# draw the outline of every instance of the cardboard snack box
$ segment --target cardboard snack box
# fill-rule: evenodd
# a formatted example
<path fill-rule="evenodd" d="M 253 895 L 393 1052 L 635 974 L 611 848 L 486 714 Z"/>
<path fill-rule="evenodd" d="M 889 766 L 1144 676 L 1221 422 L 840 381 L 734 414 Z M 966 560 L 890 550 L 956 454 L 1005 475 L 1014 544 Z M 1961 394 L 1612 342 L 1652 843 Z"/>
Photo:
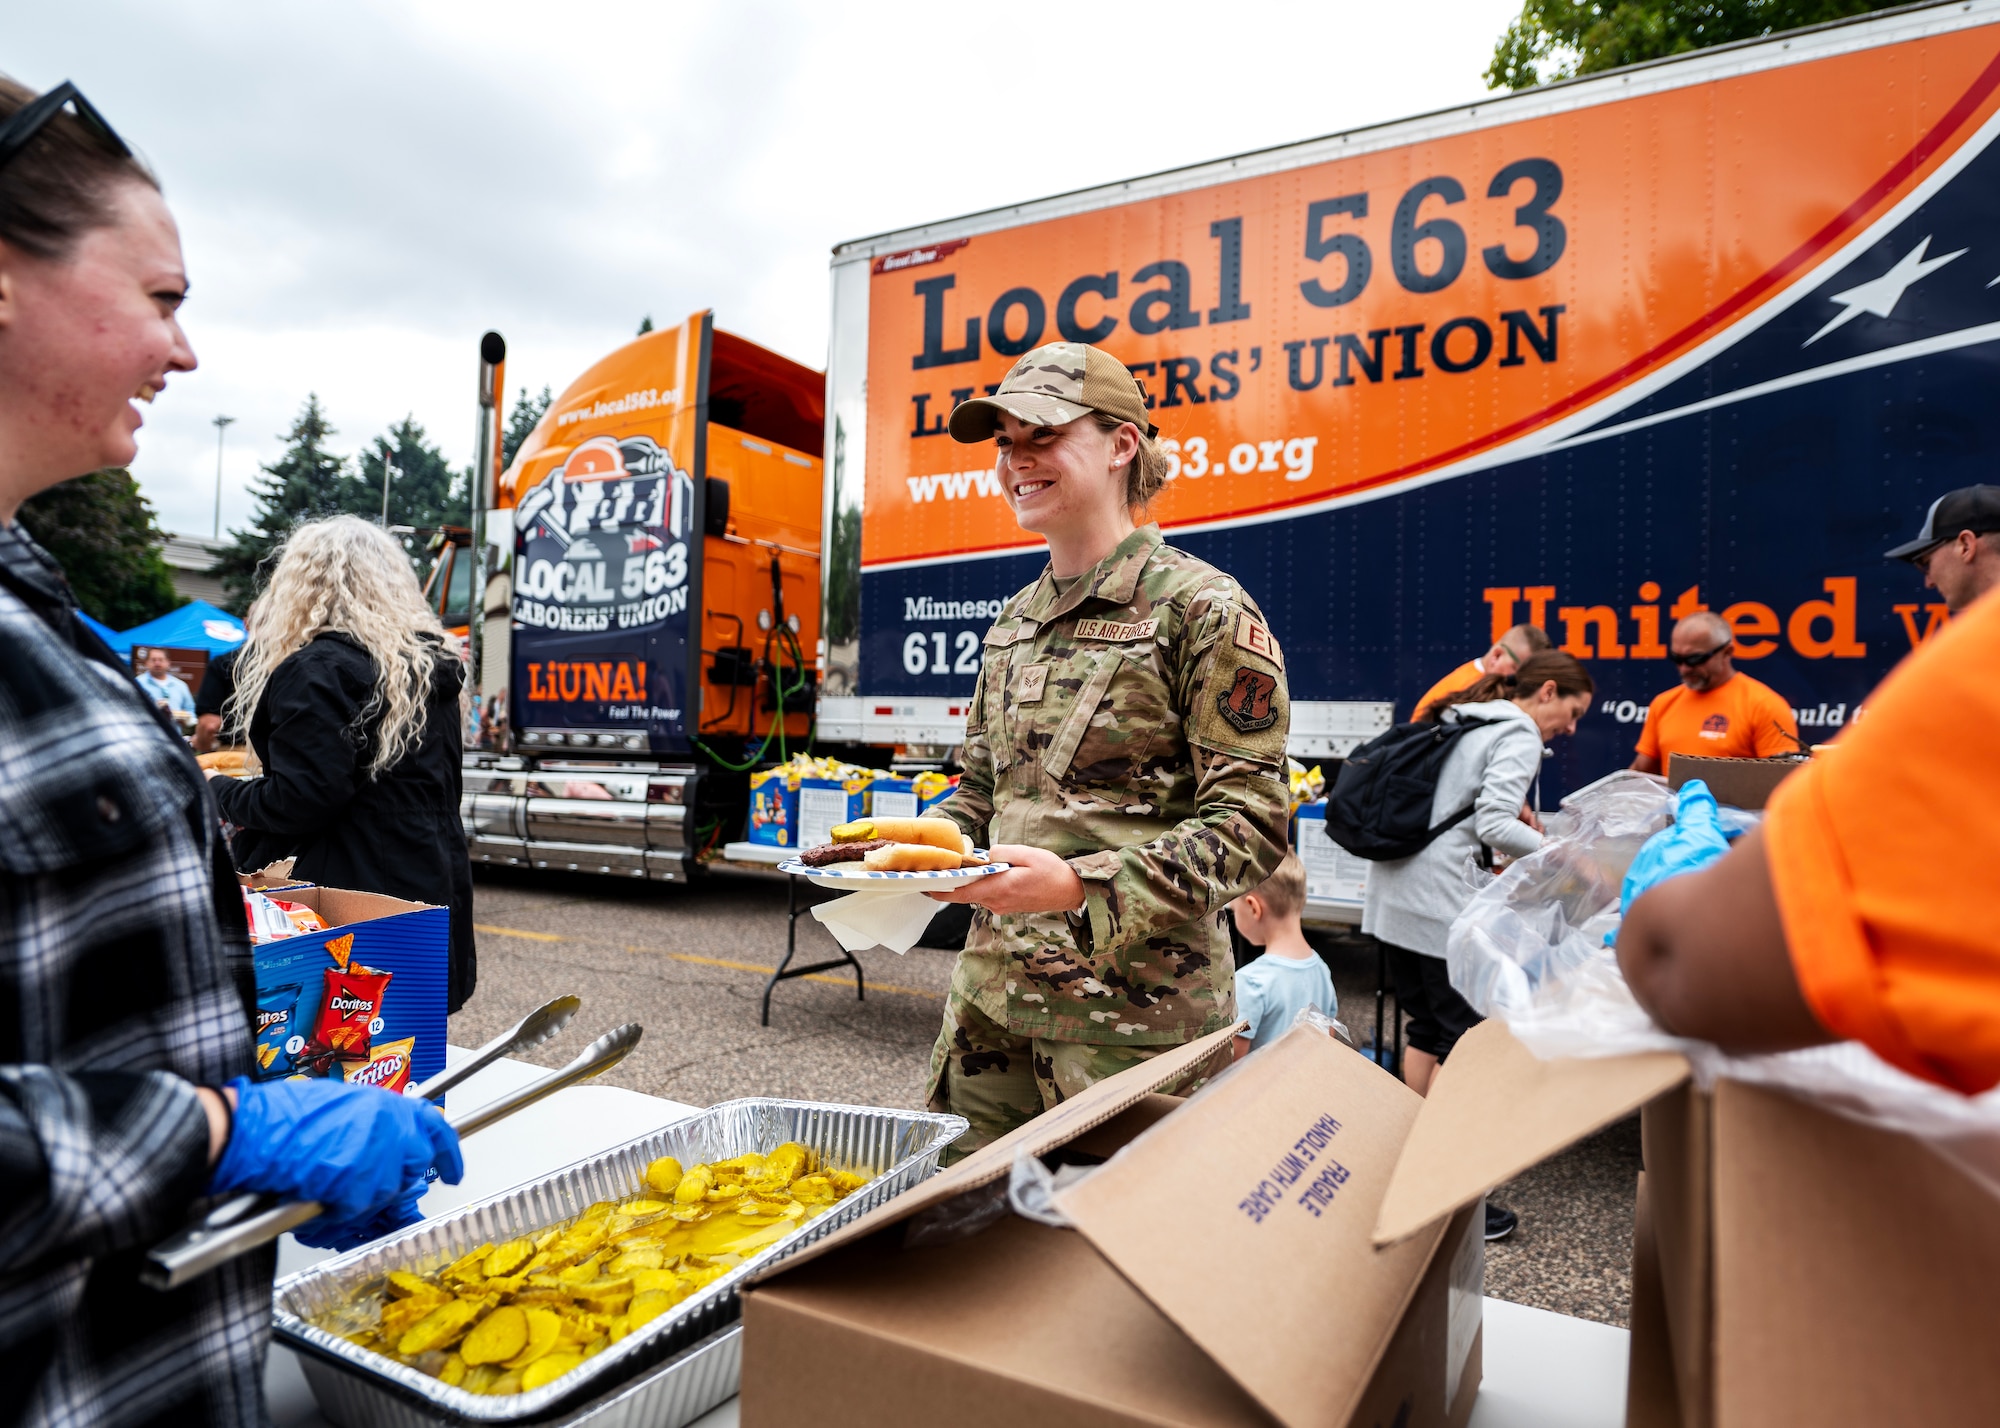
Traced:
<path fill-rule="evenodd" d="M 785 765 L 752 773 L 749 780 L 751 803 L 748 819 L 747 840 L 755 844 L 784 847 L 797 846 L 799 792 L 797 775 Z"/>
<path fill-rule="evenodd" d="M 1389 1175 L 1421 1102 L 1396 1080 L 1319 1031 L 1296 1029 L 1187 1102 L 1152 1094 L 1228 1048 L 1235 1026 L 1151 1060 L 1090 1089 L 765 1274 L 745 1295 L 741 1416 L 745 1428 L 894 1423 L 1135 1425 L 1268 1423 L 1458 1428 L 1469 1419 L 1479 1380 L 1484 1245 L 1477 1203 L 1378 1253 L 1369 1237 Z M 1091 1176 L 1057 1192 L 1056 1206 L 1075 1228 L 1056 1229 L 1013 1215 L 1001 1198 L 1016 1153 L 1107 1159 Z M 984 1207 L 993 1219 L 965 1237 L 939 1242 L 934 1233 Z"/>
<path fill-rule="evenodd" d="M 263 942 L 253 949 L 258 1005 L 256 1078 L 269 1080 L 301 1075 L 326 1075 L 402 1089 L 444 1069 L 447 1024 L 449 912 L 444 908 L 375 894 L 304 885 L 271 887 L 271 895 L 313 908 L 327 923 L 326 930 Z M 391 975 L 371 1008 L 354 1008 L 353 1027 L 367 1029 L 367 1051 L 330 1052 L 314 1040 L 326 999 L 343 993 L 327 976 L 351 968 L 371 968 Z"/>
<path fill-rule="evenodd" d="M 1545 1061 L 1536 1058 L 1497 1021 L 1468 1032 L 1436 1079 L 1404 1146 L 1383 1200 L 1373 1239 L 1384 1247 L 1427 1236 L 1494 1186 L 1637 1109 L 1642 1109 L 1645 1172 L 1635 1229 L 1629 1424 L 1723 1428 L 1988 1422 L 2000 1404 L 2000 1359 L 1989 1343 L 2000 1318 L 2000 1201 L 1919 1140 L 1854 1121 L 1787 1094 L 1722 1079 L 1708 1092 L 1693 1086 L 1687 1060 L 1674 1054 Z"/>
<path fill-rule="evenodd" d="M 840 824 L 857 820 L 867 816 L 870 790 L 874 777 L 873 772 L 858 771 L 836 778 L 809 777 L 801 779 L 797 801 L 797 847 L 814 847 L 831 841 L 830 829 Z"/>
<path fill-rule="evenodd" d="M 910 778 L 880 775 L 870 784 L 868 817 L 919 817 L 951 796 L 956 788 L 956 781 L 941 774 L 927 773 Z"/>
<path fill-rule="evenodd" d="M 1669 756 L 1668 779 L 1670 787 L 1677 790 L 1690 779 L 1704 780 L 1719 803 L 1746 810 L 1762 810 L 1779 783 L 1806 764 L 1804 759 L 1762 759 L 1720 758 L 1674 753 Z"/>

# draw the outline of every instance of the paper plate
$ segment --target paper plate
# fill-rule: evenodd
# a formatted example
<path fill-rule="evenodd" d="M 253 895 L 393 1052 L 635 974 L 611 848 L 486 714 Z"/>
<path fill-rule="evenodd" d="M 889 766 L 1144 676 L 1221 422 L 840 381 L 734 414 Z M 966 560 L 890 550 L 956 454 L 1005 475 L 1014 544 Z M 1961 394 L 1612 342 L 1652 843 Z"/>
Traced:
<path fill-rule="evenodd" d="M 876 871 L 855 867 L 851 871 L 810 867 L 796 858 L 778 864 L 779 871 L 807 878 L 816 886 L 851 891 L 870 889 L 881 891 L 929 891 L 955 886 L 1008 869 L 1011 865 L 1003 863 L 992 863 L 954 870 L 928 871 Z"/>

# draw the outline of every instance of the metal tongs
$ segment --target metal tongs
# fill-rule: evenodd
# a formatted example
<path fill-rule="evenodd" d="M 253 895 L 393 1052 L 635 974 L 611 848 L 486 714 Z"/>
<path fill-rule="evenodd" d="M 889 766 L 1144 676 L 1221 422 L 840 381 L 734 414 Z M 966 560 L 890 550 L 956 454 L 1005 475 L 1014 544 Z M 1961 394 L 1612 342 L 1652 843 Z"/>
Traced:
<path fill-rule="evenodd" d="M 173 1289 L 323 1213 L 318 1202 L 288 1202 L 271 1195 L 252 1193 L 233 1197 L 150 1251 L 140 1273 L 141 1281 L 153 1289 Z M 601 1036 L 565 1066 L 491 1102 L 449 1120 L 461 1140 L 573 1084 L 594 1077 L 621 1061 L 640 1041 L 644 1029 L 629 1022 Z M 532 1012 L 511 1030 L 484 1045 L 465 1061 L 419 1084 L 411 1094 L 433 1100 L 509 1052 L 537 1046 L 563 1029 L 581 1005 L 575 996 L 563 996 Z"/>

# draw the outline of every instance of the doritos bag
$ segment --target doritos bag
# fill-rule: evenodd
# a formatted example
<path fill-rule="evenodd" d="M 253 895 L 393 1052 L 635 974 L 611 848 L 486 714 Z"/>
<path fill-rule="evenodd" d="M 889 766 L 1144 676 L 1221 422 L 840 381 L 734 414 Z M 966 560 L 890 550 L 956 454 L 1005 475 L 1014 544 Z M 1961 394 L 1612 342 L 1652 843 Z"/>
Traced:
<path fill-rule="evenodd" d="M 317 1046 L 331 1051 L 344 1060 L 367 1058 L 373 1035 L 380 1031 L 382 999 L 393 974 L 351 963 L 344 968 L 332 967 L 325 969 L 325 989 L 312 1039 Z"/>

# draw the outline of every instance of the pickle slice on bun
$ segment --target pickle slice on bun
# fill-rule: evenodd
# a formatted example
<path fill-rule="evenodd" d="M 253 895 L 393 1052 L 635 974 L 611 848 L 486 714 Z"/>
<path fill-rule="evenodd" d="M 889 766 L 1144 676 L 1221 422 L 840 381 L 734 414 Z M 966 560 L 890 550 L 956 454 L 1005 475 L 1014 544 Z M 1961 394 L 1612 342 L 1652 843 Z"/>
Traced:
<path fill-rule="evenodd" d="M 838 844 L 880 839 L 896 844 L 929 846 L 961 853 L 969 849 L 969 842 L 953 820 L 937 817 L 883 817 L 863 819 L 835 826 L 830 832 L 832 842 Z"/>

